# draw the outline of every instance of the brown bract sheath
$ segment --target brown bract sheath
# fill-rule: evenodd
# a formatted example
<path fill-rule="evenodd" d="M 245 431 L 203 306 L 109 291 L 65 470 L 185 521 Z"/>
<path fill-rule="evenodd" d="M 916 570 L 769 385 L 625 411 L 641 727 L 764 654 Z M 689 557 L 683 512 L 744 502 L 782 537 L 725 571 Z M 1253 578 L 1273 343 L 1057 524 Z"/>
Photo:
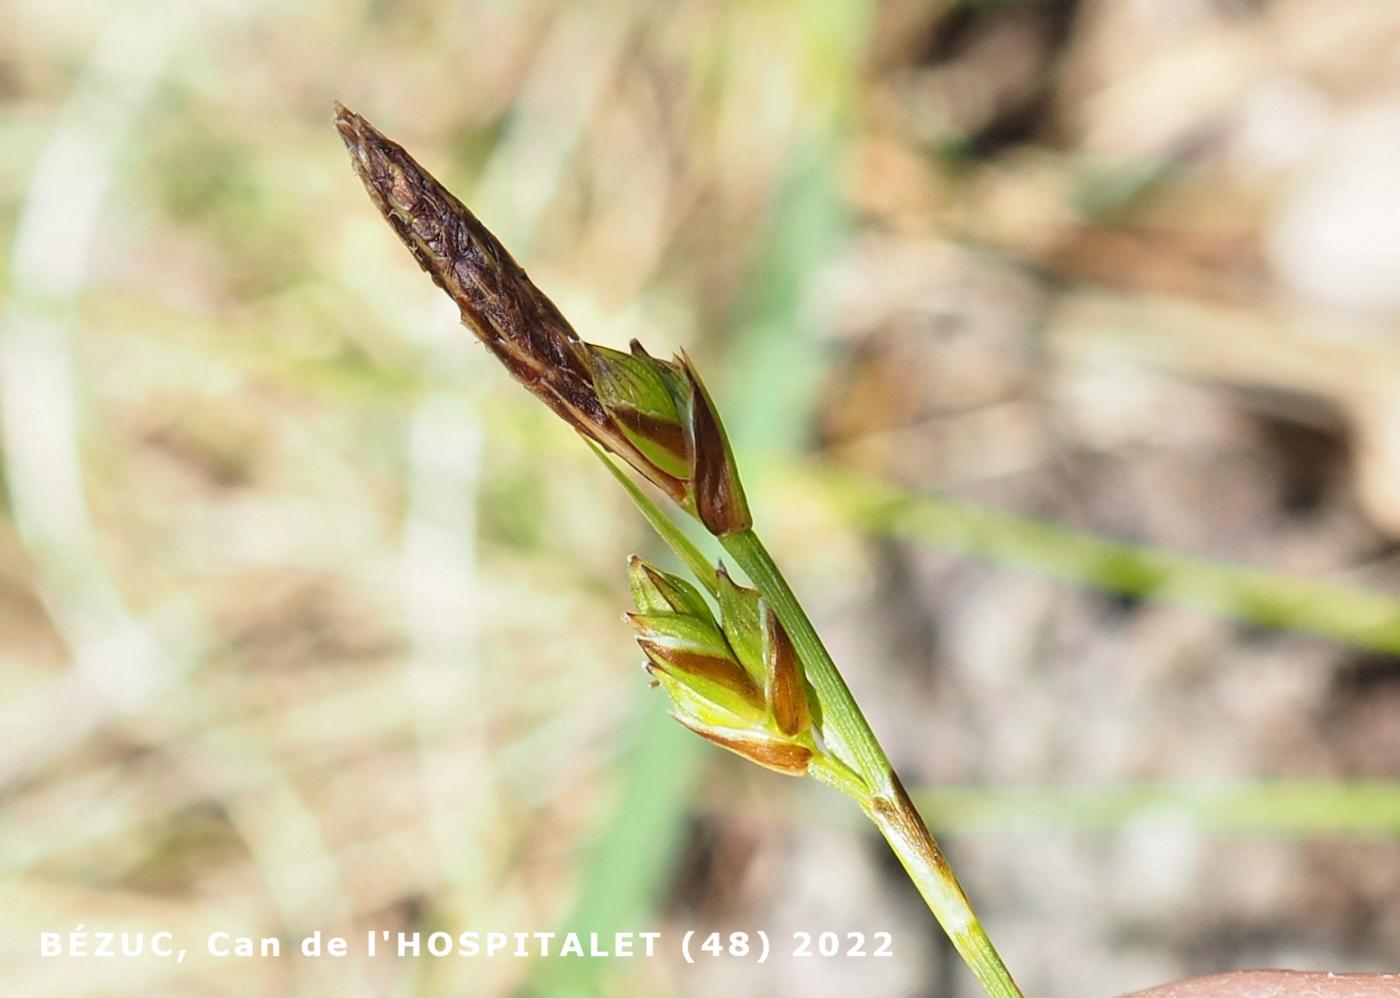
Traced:
<path fill-rule="evenodd" d="M 683 483 L 657 469 L 623 437 L 605 411 L 595 389 L 585 347 L 556 306 L 531 282 L 524 270 L 473 213 L 400 147 L 355 113 L 337 103 L 334 121 L 369 196 L 423 269 L 458 305 L 463 321 L 520 382 L 581 433 L 623 457 L 679 502 L 687 492 Z"/>
<path fill-rule="evenodd" d="M 800 661 L 793 646 L 776 614 L 763 602 L 760 611 L 765 663 L 765 697 L 777 727 L 786 735 L 796 735 L 810 726 L 811 721 Z"/>
<path fill-rule="evenodd" d="M 743 532 L 752 527 L 752 520 L 724 430 L 715 412 L 714 404 L 688 356 L 682 351 L 680 359 L 682 368 L 691 385 L 693 393 L 692 429 L 696 469 L 694 487 L 697 514 L 708 530 L 717 536 Z"/>
<path fill-rule="evenodd" d="M 770 737 L 754 732 L 707 726 L 678 711 L 671 715 L 681 724 L 711 742 L 769 769 L 791 776 L 803 776 L 808 772 L 813 752 L 804 746 Z"/>

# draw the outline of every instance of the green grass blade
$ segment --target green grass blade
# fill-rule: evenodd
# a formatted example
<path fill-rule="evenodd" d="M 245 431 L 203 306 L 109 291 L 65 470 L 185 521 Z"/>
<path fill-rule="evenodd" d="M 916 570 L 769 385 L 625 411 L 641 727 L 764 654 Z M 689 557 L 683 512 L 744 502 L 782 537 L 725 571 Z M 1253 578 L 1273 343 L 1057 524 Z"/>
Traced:
<path fill-rule="evenodd" d="M 912 796 L 935 831 L 1083 831 L 1110 830 L 1158 820 L 1217 835 L 1265 835 L 1286 838 L 1400 838 L 1400 781 L 1270 780 L 1226 783 L 1116 783 L 1103 785 L 950 787 L 916 789 Z"/>
<path fill-rule="evenodd" d="M 1306 632 L 1360 648 L 1400 654 L 1400 597 L 1361 587 L 1255 569 L 1106 538 L 943 497 L 916 493 L 829 469 L 798 472 L 819 487 L 842 517 L 864 532 L 933 545 L 943 549 L 1029 569 L 1104 591 L 1186 606 L 1255 625 Z"/>
<path fill-rule="evenodd" d="M 674 859 L 684 833 L 694 781 L 709 747 L 676 724 L 647 689 L 639 698 L 635 745 L 626 758 L 621 801 L 592 850 L 573 910 L 558 930 L 585 934 L 595 932 L 608 939 L 615 932 L 654 928 L 647 921 L 672 873 Z M 589 998 L 606 993 L 603 985 L 609 972 L 628 973 L 627 961 L 588 959 L 535 959 L 529 980 L 519 993 L 524 998 Z"/>
<path fill-rule="evenodd" d="M 616 465 L 602 449 L 591 441 L 586 441 L 591 449 L 623 487 L 646 519 L 656 532 L 712 596 L 718 596 L 714 565 L 689 538 L 678 524 L 663 510 L 632 480 L 630 476 Z"/>

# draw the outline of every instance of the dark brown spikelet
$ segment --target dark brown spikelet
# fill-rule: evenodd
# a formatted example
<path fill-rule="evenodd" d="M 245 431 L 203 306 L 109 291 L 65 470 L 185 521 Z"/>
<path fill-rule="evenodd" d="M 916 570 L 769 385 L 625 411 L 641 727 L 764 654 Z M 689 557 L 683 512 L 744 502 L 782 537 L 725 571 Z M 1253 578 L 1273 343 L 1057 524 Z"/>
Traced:
<path fill-rule="evenodd" d="M 691 419 L 695 468 L 693 487 L 697 515 L 708 530 L 717 537 L 748 530 L 752 525 L 752 520 L 724 430 L 715 411 L 713 402 L 687 355 L 682 351 L 680 365 L 691 386 L 693 394 Z"/>
<path fill-rule="evenodd" d="M 685 494 L 684 484 L 658 470 L 625 439 L 605 411 L 595 389 L 586 351 L 575 331 L 553 303 L 530 280 L 524 270 L 473 213 L 400 147 L 355 113 L 337 103 L 334 122 L 350 153 L 353 165 L 373 202 L 423 269 L 458 305 L 463 321 L 520 382 L 581 433 L 622 456 L 678 500 Z"/>

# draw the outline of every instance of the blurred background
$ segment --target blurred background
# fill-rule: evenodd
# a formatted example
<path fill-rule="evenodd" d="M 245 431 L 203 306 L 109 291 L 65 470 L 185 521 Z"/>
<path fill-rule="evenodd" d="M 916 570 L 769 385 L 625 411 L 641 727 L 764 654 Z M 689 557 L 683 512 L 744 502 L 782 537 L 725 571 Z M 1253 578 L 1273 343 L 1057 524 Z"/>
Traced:
<path fill-rule="evenodd" d="M 878 838 L 836 794 L 751 767 L 681 732 L 645 681 L 626 625 L 625 555 L 665 556 L 589 452 L 480 350 L 367 201 L 328 119 L 338 98 L 396 138 L 477 210 L 590 341 L 693 351 L 735 437 L 756 517 L 1029 996 L 1107 996 L 1184 975 L 1247 966 L 1392 971 L 1400 957 L 1400 14 L 1393 0 L 1015 0 L 474 2 L 181 0 L 7 0 L 0 14 L 0 952 L 6 993 L 115 995 L 970 996 L 975 987 Z M 423 959 L 41 960 L 38 932 L 92 929 L 269 935 L 415 930 L 891 931 L 896 959 L 654 962 Z"/>

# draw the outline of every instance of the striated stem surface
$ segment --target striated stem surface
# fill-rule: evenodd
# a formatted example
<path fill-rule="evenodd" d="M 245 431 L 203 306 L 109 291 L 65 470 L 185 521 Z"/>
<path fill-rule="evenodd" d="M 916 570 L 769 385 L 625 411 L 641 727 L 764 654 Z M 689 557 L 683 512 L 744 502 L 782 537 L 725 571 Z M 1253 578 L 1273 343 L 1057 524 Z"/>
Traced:
<path fill-rule="evenodd" d="M 984 929 L 941 850 L 902 785 L 863 714 L 799 601 L 756 533 L 751 530 L 719 539 L 778 613 L 807 670 L 807 674 L 821 701 L 825 733 L 870 788 L 860 805 L 886 839 L 927 904 L 971 970 L 992 998 L 1018 998 L 1022 995 Z"/>

